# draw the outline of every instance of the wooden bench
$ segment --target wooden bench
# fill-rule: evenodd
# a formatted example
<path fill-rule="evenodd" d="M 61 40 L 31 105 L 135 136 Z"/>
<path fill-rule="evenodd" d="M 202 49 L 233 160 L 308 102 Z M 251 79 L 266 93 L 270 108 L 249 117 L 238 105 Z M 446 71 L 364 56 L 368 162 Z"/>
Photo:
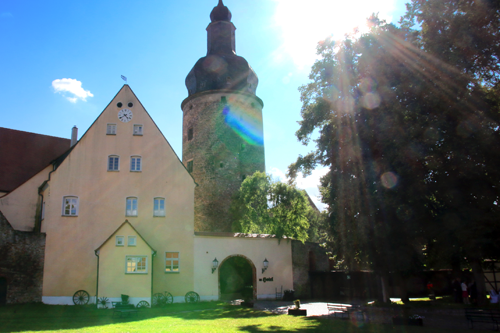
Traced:
<path fill-rule="evenodd" d="M 348 319 L 350 318 L 352 312 L 359 310 L 361 308 L 358 306 L 354 306 L 349 304 L 331 303 L 327 303 L 327 306 L 329 315 L 333 315 L 335 318 Z"/>
<path fill-rule="evenodd" d="M 499 329 L 500 315 L 500 311 L 495 309 L 489 309 L 465 308 L 465 315 L 471 329 L 473 328 L 473 322 L 482 322 L 495 323 L 497 332 Z"/>
<path fill-rule="evenodd" d="M 112 302 L 113 310 L 113 316 L 114 318 L 115 314 L 119 314 L 120 317 L 124 314 L 128 315 L 135 314 L 137 315 L 138 311 L 133 304 L 124 304 L 121 302 Z"/>

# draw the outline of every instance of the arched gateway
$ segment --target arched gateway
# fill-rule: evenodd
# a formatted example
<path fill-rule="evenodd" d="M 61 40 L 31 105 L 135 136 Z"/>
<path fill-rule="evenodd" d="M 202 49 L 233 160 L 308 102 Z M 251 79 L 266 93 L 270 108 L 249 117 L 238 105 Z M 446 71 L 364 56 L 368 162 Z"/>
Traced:
<path fill-rule="evenodd" d="M 251 260 L 245 256 L 241 255 L 232 255 L 225 258 L 219 266 L 219 299 L 227 300 L 232 299 L 241 299 L 250 298 L 255 299 L 257 295 L 256 270 L 255 266 Z"/>

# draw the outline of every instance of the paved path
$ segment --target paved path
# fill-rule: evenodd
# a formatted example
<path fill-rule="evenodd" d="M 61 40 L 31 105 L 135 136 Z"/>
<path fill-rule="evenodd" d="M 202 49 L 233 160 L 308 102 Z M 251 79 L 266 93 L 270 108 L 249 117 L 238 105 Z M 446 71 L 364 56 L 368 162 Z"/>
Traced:
<path fill-rule="evenodd" d="M 461 329 L 465 330 L 469 329 L 467 321 L 463 309 L 431 309 L 413 308 L 409 315 L 413 315 L 417 314 L 423 317 L 424 326 L 452 330 Z M 383 324 L 388 324 L 392 325 L 392 317 L 402 315 L 401 310 L 397 308 L 386 308 L 364 307 L 364 318 L 365 322 Z M 287 313 L 288 308 L 294 308 L 293 302 L 279 301 L 256 301 L 254 307 L 256 309 L 281 314 Z M 334 320 L 333 316 L 329 315 L 326 302 L 303 302 L 300 307 L 307 309 L 307 317 L 318 316 L 330 317 Z M 474 323 L 474 330 L 494 330 L 495 326 L 489 323 Z"/>

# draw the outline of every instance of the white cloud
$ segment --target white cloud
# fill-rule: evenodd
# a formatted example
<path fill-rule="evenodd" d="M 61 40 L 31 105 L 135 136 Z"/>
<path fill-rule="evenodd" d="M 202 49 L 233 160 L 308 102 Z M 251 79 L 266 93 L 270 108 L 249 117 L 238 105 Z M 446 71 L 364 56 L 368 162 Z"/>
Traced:
<path fill-rule="evenodd" d="M 57 79 L 52 82 L 52 85 L 56 93 L 59 93 L 66 97 L 71 103 L 75 103 L 79 100 L 86 101 L 87 97 L 91 97 L 95 96 L 89 91 L 82 88 L 82 82 L 75 79 L 67 78 Z"/>
<path fill-rule="evenodd" d="M 327 206 L 321 202 L 320 193 L 318 187 L 320 184 L 320 178 L 328 172 L 328 168 L 319 169 L 313 170 L 311 175 L 304 178 L 302 173 L 298 173 L 297 178 L 295 182 L 298 188 L 306 190 L 309 195 L 316 206 L 320 211 L 325 210 Z M 284 182 L 289 181 L 284 172 L 277 168 L 272 168 L 269 173 L 272 175 L 273 179 L 278 180 Z"/>

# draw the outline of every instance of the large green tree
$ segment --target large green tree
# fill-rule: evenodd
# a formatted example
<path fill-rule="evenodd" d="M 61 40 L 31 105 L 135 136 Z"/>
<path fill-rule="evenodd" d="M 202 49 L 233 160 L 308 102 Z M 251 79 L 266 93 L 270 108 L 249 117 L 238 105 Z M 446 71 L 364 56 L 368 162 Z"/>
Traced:
<path fill-rule="evenodd" d="M 311 216 L 311 207 L 306 194 L 294 186 L 278 181 L 273 181 L 271 177 L 262 172 L 256 172 L 251 176 L 246 178 L 243 182 L 240 189 L 236 194 L 232 202 L 230 211 L 233 219 L 233 231 L 249 233 L 259 233 L 274 234 L 280 239 L 285 236 L 302 241 L 307 240 L 308 236 L 309 223 L 308 220 Z"/>
<path fill-rule="evenodd" d="M 500 144 L 498 113 L 499 46 L 498 37 L 498 2 L 478 1 L 414 0 L 408 7 L 408 12 L 400 27 L 383 23 L 375 17 L 370 18 L 371 31 L 357 38 L 348 37 L 341 41 L 324 40 L 318 47 L 319 59 L 311 70 L 310 83 L 301 87 L 302 119 L 296 137 L 306 145 L 317 130 L 316 150 L 290 166 L 289 175 L 293 178 L 299 170 L 308 173 L 318 165 L 329 166 L 330 172 L 322 179 L 323 199 L 329 206 L 334 250 L 349 269 L 368 266 L 383 274 L 388 271 L 399 272 L 401 276 L 414 273 L 430 263 L 429 257 L 449 260 L 466 255 L 479 276 L 481 257 L 496 255 L 498 240 L 499 173 L 496 169 L 499 154 L 490 147 Z M 413 30 L 415 21 L 422 26 Z"/>

